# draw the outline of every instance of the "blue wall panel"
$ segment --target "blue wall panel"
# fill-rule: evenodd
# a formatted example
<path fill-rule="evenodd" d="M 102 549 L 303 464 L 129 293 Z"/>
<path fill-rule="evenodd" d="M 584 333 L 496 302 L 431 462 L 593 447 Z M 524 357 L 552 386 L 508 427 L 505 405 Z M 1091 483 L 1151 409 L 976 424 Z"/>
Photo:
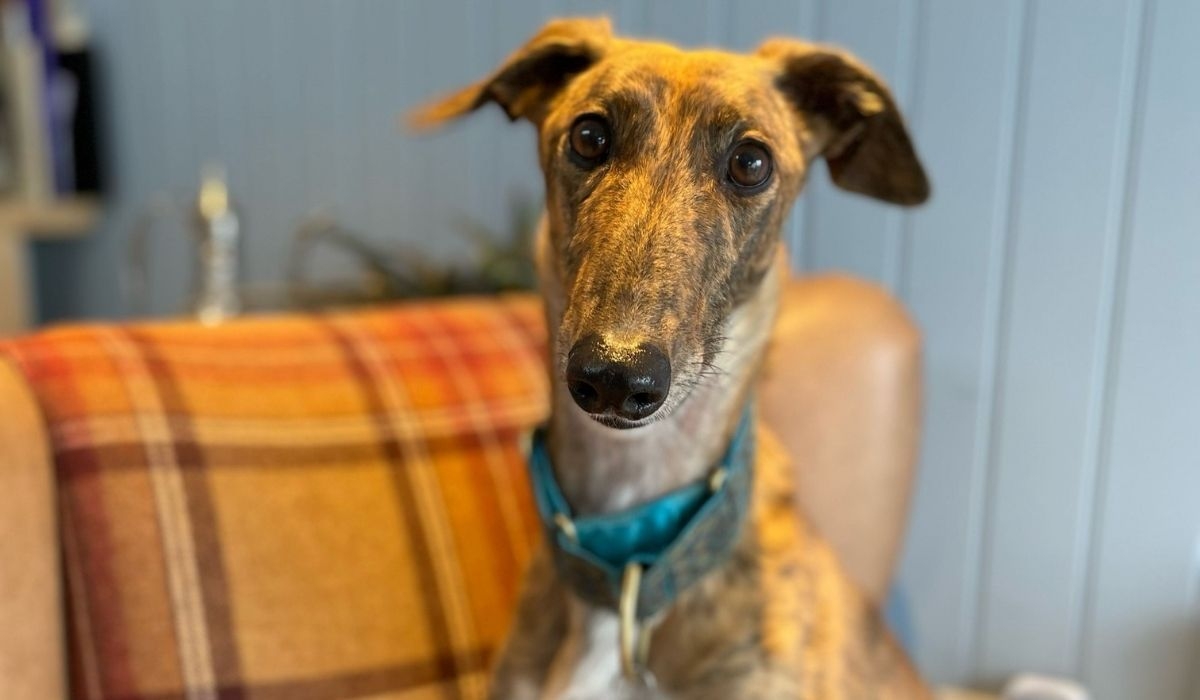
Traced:
<path fill-rule="evenodd" d="M 1200 416 L 1200 199 L 1197 195 L 1200 131 L 1176 128 L 1181 115 L 1200 113 L 1200 81 L 1196 81 L 1197 51 L 1194 30 L 1200 26 L 1200 4 L 1190 0 L 1155 0 L 1148 3 L 1141 66 L 1140 116 L 1134 120 L 1134 136 L 1119 250 L 1107 384 L 1102 413 L 1101 473 L 1097 514 L 1096 557 L 1089 578 L 1089 613 L 1084 633 L 1084 673 L 1111 698 L 1200 698 L 1200 432 L 1197 427 Z"/>
<path fill-rule="evenodd" d="M 1138 13 L 1126 0 L 1034 3 L 1028 48 L 1031 70 L 1026 77 L 1013 177 L 1015 185 L 1000 322 L 996 390 L 988 466 L 990 480 L 979 604 L 979 674 L 999 678 L 1026 667 L 1069 676 L 1075 667 L 1094 478 L 1099 405 L 1107 329 L 1106 292 L 1111 283 L 1123 180 L 1127 167 L 1129 124 L 1136 66 L 1126 59 L 1136 55 Z"/>
<path fill-rule="evenodd" d="M 916 627 L 916 654 L 924 667 L 939 669 L 947 680 L 968 681 L 973 660 L 988 439 L 990 424 L 996 317 L 999 304 L 1011 185 L 1010 172 L 1017 110 L 1023 18 L 1020 6 L 1012 3 L 991 3 L 982 8 L 953 0 L 932 1 L 925 13 L 922 84 L 916 105 L 920 118 L 915 130 L 926 164 L 934 178 L 934 199 L 914 214 L 904 276 L 905 297 L 924 333 L 926 360 L 926 399 L 922 476 L 917 486 L 906 554 L 900 569 L 900 583 L 911 601 Z"/>

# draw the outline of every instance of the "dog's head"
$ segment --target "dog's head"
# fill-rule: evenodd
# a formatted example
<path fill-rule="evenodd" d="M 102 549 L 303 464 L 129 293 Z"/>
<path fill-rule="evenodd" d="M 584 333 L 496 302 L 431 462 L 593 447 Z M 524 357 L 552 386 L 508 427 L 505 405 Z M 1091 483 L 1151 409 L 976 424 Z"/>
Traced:
<path fill-rule="evenodd" d="M 560 323 L 552 332 L 559 370 L 578 406 L 612 427 L 638 427 L 682 402 L 722 348 L 729 315 L 757 289 L 773 262 L 782 223 L 814 160 L 823 157 L 837 186 L 889 202 L 911 206 L 927 199 L 930 188 L 893 98 L 881 80 L 852 57 L 832 49 L 789 40 L 771 40 L 751 55 L 681 50 L 668 45 L 615 38 L 606 20 L 553 20 L 503 64 L 495 74 L 417 112 L 413 122 L 434 125 L 495 101 L 513 119 L 528 119 L 538 128 L 540 162 L 545 175 L 549 236 L 539 252 L 543 280 L 562 305 L 549 314 Z"/>

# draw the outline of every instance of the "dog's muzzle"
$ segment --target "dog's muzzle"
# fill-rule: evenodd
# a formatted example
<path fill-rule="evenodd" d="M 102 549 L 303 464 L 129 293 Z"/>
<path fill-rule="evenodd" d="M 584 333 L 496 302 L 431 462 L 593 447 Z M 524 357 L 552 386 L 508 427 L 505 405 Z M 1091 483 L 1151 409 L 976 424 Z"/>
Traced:
<path fill-rule="evenodd" d="M 577 342 L 569 353 L 566 371 L 567 386 L 572 397 L 578 406 L 599 420 L 613 427 L 634 427 L 625 423 L 639 421 L 652 415 L 662 406 L 667 397 L 671 383 L 671 364 L 665 352 L 654 344 L 643 342 L 628 346 L 609 344 L 597 334 L 589 334 Z"/>

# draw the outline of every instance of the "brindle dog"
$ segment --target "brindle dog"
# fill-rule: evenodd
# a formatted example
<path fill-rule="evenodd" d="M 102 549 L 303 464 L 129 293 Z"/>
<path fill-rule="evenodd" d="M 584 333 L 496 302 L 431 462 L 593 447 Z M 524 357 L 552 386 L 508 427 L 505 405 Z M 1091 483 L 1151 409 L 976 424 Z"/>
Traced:
<path fill-rule="evenodd" d="M 551 341 L 552 412 L 548 445 L 563 492 L 578 514 L 611 513 L 702 478 L 723 453 L 750 393 L 774 318 L 785 265 L 779 230 L 815 159 L 823 158 L 840 188 L 908 206 L 925 201 L 930 189 L 894 100 L 881 80 L 853 58 L 835 49 L 789 40 L 771 40 L 750 56 L 614 38 L 607 20 L 552 21 L 488 78 L 416 113 L 415 123 L 430 126 L 493 102 L 536 125 L 548 205 L 536 246 Z M 589 605 L 562 584 L 544 547 L 530 568 L 512 632 L 497 666 L 490 697 L 500 700 L 641 698 L 762 699 L 928 698 L 929 693 L 868 602 L 846 579 L 830 551 L 795 513 L 785 471 L 758 460 L 751 519 L 728 561 L 680 595 L 669 610 L 652 620 L 644 673 L 634 679 L 620 672 L 618 619 L 612 610 Z"/>

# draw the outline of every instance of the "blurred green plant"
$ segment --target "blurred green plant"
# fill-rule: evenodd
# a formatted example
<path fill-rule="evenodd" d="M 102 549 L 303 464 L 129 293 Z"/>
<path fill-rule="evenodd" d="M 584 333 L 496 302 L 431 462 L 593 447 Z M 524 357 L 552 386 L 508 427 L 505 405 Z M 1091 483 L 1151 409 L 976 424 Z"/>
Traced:
<path fill-rule="evenodd" d="M 507 228 L 495 229 L 468 216 L 458 216 L 453 229 L 471 242 L 473 253 L 465 263 L 448 265 L 436 261 L 419 249 L 409 246 L 391 249 L 356 232 L 343 228 L 336 220 L 321 214 L 310 216 L 297 228 L 290 251 L 287 274 L 289 300 L 292 306 L 309 309 L 336 306 L 381 303 L 393 300 L 468 294 L 486 294 L 533 289 L 536 283 L 532 246 L 541 206 L 527 196 L 512 196 Z M 309 265 L 317 250 L 326 246 L 347 255 L 358 268 L 358 274 L 347 280 L 317 281 L 310 278 Z"/>

